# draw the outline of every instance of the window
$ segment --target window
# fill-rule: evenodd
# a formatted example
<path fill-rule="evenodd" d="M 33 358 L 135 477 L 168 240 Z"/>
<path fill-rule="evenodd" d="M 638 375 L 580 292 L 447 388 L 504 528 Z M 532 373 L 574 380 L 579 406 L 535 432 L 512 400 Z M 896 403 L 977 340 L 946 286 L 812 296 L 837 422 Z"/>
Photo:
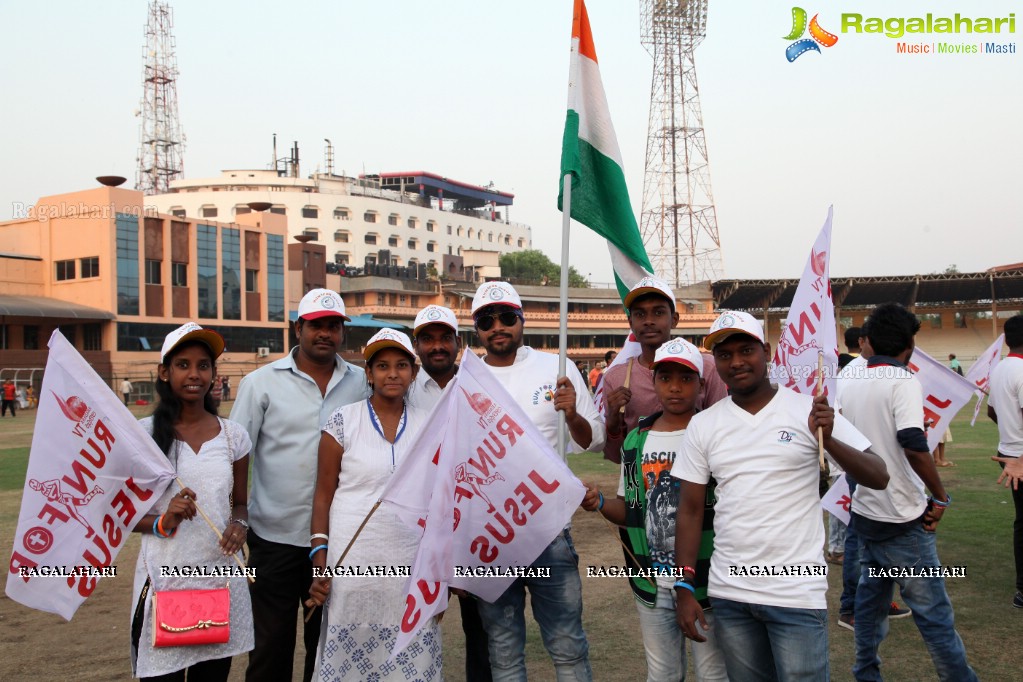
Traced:
<path fill-rule="evenodd" d="M 102 350 L 102 339 L 101 324 L 97 323 L 89 323 L 83 325 L 83 351 L 98 351 Z"/>
<path fill-rule="evenodd" d="M 399 237 L 391 235 L 388 239 L 388 246 L 394 248 L 399 248 Z"/>
<path fill-rule="evenodd" d="M 270 209 L 270 213 L 281 215 L 286 215 L 286 207 L 282 206 L 272 206 Z"/>
<path fill-rule="evenodd" d="M 25 325 L 23 328 L 23 346 L 25 350 L 39 350 L 39 327 L 34 325 Z"/>
<path fill-rule="evenodd" d="M 436 250 L 437 243 L 435 241 L 431 241 L 427 243 L 427 251 L 430 252 L 435 252 Z"/>
<path fill-rule="evenodd" d="M 240 236 L 240 230 L 236 228 L 223 228 L 221 235 L 221 262 L 223 319 L 241 320 L 241 280 L 242 276 Z"/>
<path fill-rule="evenodd" d="M 334 234 L 334 238 L 335 242 L 348 243 L 350 240 L 350 233 L 346 230 L 336 230 Z"/>
<path fill-rule="evenodd" d="M 464 235 L 464 228 L 460 225 L 457 229 L 457 236 L 459 237 L 463 237 Z"/>
<path fill-rule="evenodd" d="M 414 250 L 418 250 L 419 246 L 419 241 L 414 238 L 408 240 L 407 245 L 409 249 Z"/>
<path fill-rule="evenodd" d="M 364 238 L 364 242 L 369 245 L 376 245 L 378 236 L 374 233 L 367 233 Z"/>
<path fill-rule="evenodd" d="M 151 260 L 147 259 L 145 262 L 145 283 L 148 285 L 158 285 L 162 283 L 161 272 L 161 261 L 157 260 Z"/>
<path fill-rule="evenodd" d="M 956 311 L 954 316 L 953 327 L 956 328 L 967 328 L 966 314 Z"/>
<path fill-rule="evenodd" d="M 208 218 L 214 218 L 218 216 L 218 211 L 217 207 L 213 206 L 204 206 L 200 208 L 200 213 L 201 217 Z"/>
<path fill-rule="evenodd" d="M 391 213 L 388 218 L 388 224 L 392 226 L 398 226 L 400 218 L 398 214 Z"/>
<path fill-rule="evenodd" d="M 523 238 L 519 238 L 518 242 L 517 244 L 519 248 L 523 248 L 525 244 L 525 240 Z"/>
<path fill-rule="evenodd" d="M 493 242 L 493 232 L 489 232 L 488 235 L 488 242 Z"/>
<path fill-rule="evenodd" d="M 504 241 L 505 245 L 511 245 L 511 236 L 507 234 L 504 238 Z"/>
<path fill-rule="evenodd" d="M 172 263 L 172 286 L 177 287 L 188 287 L 187 274 L 187 263 Z"/>
<path fill-rule="evenodd" d="M 473 228 L 469 228 L 468 233 L 468 238 L 471 239 L 473 238 L 475 234 L 475 230 Z"/>
<path fill-rule="evenodd" d="M 407 222 L 408 228 L 413 229 L 418 229 L 418 221 L 415 217 L 410 217 Z"/>
<path fill-rule="evenodd" d="M 138 315 L 140 310 L 139 299 L 140 278 L 139 273 L 140 254 L 139 249 L 139 224 L 137 215 L 118 214 L 116 218 L 117 293 L 117 313 L 123 315 Z"/>
<path fill-rule="evenodd" d="M 448 235 L 452 235 L 453 229 L 451 224 L 447 225 L 447 233 Z"/>
<path fill-rule="evenodd" d="M 311 238 L 311 241 L 319 241 L 319 231 L 315 228 L 304 228 L 302 234 L 306 236 Z"/>
<path fill-rule="evenodd" d="M 338 207 L 334 209 L 333 215 L 334 219 L 341 220 L 350 220 L 350 214 L 348 209 L 343 207 Z"/>
<path fill-rule="evenodd" d="M 212 225 L 198 224 L 197 229 L 198 277 L 198 318 L 218 318 L 218 288 L 217 255 L 217 228 Z"/>
<path fill-rule="evenodd" d="M 313 219 L 318 219 L 318 207 L 314 206 L 304 206 L 301 212 L 302 218 Z"/>
<path fill-rule="evenodd" d="M 284 238 L 280 235 L 267 234 L 267 281 L 268 321 L 284 321 L 285 317 L 284 288 Z M 268 346 L 271 344 L 259 344 Z"/>
<path fill-rule="evenodd" d="M 76 264 L 75 260 L 65 260 L 61 261 L 56 261 L 56 281 L 62 281 L 75 279 L 76 268 Z"/>
<path fill-rule="evenodd" d="M 246 205 L 239 205 L 234 208 L 235 215 L 240 215 L 252 213 L 252 209 Z"/>
<path fill-rule="evenodd" d="M 99 256 L 96 257 L 84 258 L 80 259 L 81 271 L 81 277 L 84 278 L 99 277 Z"/>
<path fill-rule="evenodd" d="M 253 293 L 258 292 L 258 286 L 259 270 L 255 269 L 246 269 L 246 293 Z"/>
<path fill-rule="evenodd" d="M 337 251 L 334 257 L 334 262 L 339 265 L 346 265 L 350 263 L 350 254 L 346 252 Z"/>
<path fill-rule="evenodd" d="M 428 232 L 434 232 L 436 228 L 436 222 L 432 220 L 431 220 L 427 222 L 426 228 Z"/>
<path fill-rule="evenodd" d="M 452 245 L 448 245 L 447 250 L 448 248 L 448 255 L 453 255 L 453 249 Z"/>
<path fill-rule="evenodd" d="M 178 218 L 184 218 L 186 215 L 185 209 L 181 208 L 172 208 L 170 211 L 171 215 Z"/>
<path fill-rule="evenodd" d="M 374 211 L 366 211 L 364 214 L 364 221 L 368 223 L 377 223 L 377 213 Z"/>

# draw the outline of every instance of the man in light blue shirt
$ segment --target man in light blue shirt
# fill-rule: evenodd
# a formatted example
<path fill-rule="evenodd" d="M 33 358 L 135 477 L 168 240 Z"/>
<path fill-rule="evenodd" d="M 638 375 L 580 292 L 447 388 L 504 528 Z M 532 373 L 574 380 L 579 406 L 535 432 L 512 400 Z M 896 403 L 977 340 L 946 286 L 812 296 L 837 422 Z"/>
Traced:
<path fill-rule="evenodd" d="M 247 682 L 290 680 L 292 676 L 296 631 L 296 607 L 307 599 L 313 570 L 308 556 L 312 498 L 317 472 L 317 454 L 321 428 L 334 409 L 370 396 L 364 370 L 341 359 L 337 354 L 344 339 L 345 306 L 338 293 L 324 289 L 312 289 L 300 301 L 295 331 L 299 343 L 286 357 L 260 368 L 242 379 L 230 418 L 245 427 L 252 441 L 253 474 L 249 505 L 249 565 L 257 569 L 256 582 L 251 586 L 255 639 L 246 674 Z M 321 619 L 313 616 L 303 627 L 306 652 L 303 680 L 308 682 L 312 677 Z"/>

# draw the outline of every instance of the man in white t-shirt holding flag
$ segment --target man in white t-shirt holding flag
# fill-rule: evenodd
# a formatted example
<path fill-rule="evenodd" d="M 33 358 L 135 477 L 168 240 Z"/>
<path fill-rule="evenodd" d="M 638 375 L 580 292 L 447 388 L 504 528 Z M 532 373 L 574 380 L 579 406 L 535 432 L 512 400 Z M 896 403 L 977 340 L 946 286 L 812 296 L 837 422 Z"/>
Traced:
<path fill-rule="evenodd" d="M 941 482 L 924 433 L 924 388 L 908 367 L 920 323 L 914 314 L 895 302 L 876 307 L 864 325 L 874 354 L 870 357 L 862 380 L 850 382 L 841 389 L 841 413 L 871 440 L 871 449 L 884 460 L 891 478 L 888 487 L 879 491 L 859 485 L 853 495 L 852 525 L 860 539 L 861 576 L 856 591 L 854 612 L 856 652 L 853 674 L 857 680 L 881 680 L 881 660 L 877 652 L 888 631 L 888 613 L 895 584 L 899 584 L 903 600 L 910 607 L 941 681 L 969 682 L 978 678 L 967 662 L 965 648 L 954 626 L 953 609 L 945 588 L 942 567 L 937 554 L 935 530 L 952 501 Z"/>
<path fill-rule="evenodd" d="M 100 577 L 117 574 L 113 562 L 132 530 L 174 478 L 174 470 L 155 442 L 63 335 L 56 330 L 49 341 L 49 353 L 30 454 L 25 485 L 6 586 L 6 595 L 19 603 L 69 619 L 94 590 Z"/>
<path fill-rule="evenodd" d="M 828 681 L 827 568 L 823 554 L 824 534 L 818 507 L 818 427 L 823 433 L 823 446 L 829 455 L 864 486 L 883 488 L 889 479 L 881 459 L 865 450 L 871 443 L 828 405 L 825 396 L 814 398 L 771 384 L 767 373 L 770 351 L 759 322 L 746 312 L 725 312 L 714 322 L 704 344 L 712 349 L 717 371 L 731 394 L 692 418 L 671 474 L 681 480 L 681 497 L 676 520 L 676 565 L 696 566 L 707 484 L 712 476 L 717 482 L 715 513 L 715 547 L 711 562 L 708 592 L 715 614 L 714 628 L 731 680 L 783 679 Z M 687 637 L 704 642 L 696 623 L 707 626 L 690 585 L 684 579 L 676 582 L 678 621 Z"/>

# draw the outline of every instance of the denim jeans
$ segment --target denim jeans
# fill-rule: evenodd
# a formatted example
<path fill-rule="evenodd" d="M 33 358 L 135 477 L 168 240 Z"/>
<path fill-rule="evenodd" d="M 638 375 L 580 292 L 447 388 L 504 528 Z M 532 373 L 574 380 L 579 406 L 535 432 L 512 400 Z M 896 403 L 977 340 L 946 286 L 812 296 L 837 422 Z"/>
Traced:
<path fill-rule="evenodd" d="M 647 667 L 647 682 L 678 682 L 685 679 L 686 663 L 685 638 L 677 622 L 674 595 L 667 588 L 659 587 L 656 606 L 651 608 L 637 600 L 636 603 L 644 645 Z M 700 682 L 728 682 L 723 655 L 716 642 L 716 629 L 711 627 L 703 632 L 707 642 L 692 642 L 692 654 L 696 679 Z M 709 627 L 713 622 L 713 610 L 707 610 L 704 615 Z"/>
<path fill-rule="evenodd" d="M 843 554 L 847 532 L 847 526 L 840 519 L 829 513 L 828 540 L 828 551 L 832 554 Z"/>
<path fill-rule="evenodd" d="M 724 655 L 729 681 L 734 682 L 799 682 L 804 681 L 825 682 L 829 680 L 827 609 L 803 609 L 752 604 L 711 597 L 714 614 L 717 641 Z"/>
<path fill-rule="evenodd" d="M 870 577 L 869 568 L 903 569 L 941 566 L 936 551 L 935 534 L 924 530 L 920 523 L 907 524 L 902 532 L 887 538 L 885 528 L 897 527 L 856 516 L 854 525 L 859 533 L 862 569 L 855 600 L 855 635 L 856 651 L 853 672 L 856 680 L 877 681 L 882 680 L 878 648 L 887 635 L 889 624 L 888 611 L 895 583 L 900 585 L 902 598 L 913 611 L 913 617 L 935 666 L 939 680 L 962 682 L 977 680 L 977 676 L 967 662 L 964 644 L 955 629 L 953 611 L 942 577 Z"/>
<path fill-rule="evenodd" d="M 491 668 L 494 682 L 526 681 L 525 654 L 525 592 L 528 587 L 534 617 L 539 626 L 542 640 L 555 666 L 556 677 L 559 682 L 591 681 L 592 673 L 588 657 L 588 645 L 582 625 L 582 598 L 577 556 L 568 529 L 561 532 L 530 566 L 550 568 L 550 578 L 517 578 L 495 602 L 478 601 L 479 612 L 488 636 Z"/>

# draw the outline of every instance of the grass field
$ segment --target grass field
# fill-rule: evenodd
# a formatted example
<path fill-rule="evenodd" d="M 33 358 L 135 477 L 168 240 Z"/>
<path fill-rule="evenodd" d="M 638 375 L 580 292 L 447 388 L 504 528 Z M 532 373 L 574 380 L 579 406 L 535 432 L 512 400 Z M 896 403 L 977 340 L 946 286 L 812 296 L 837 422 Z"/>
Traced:
<path fill-rule="evenodd" d="M 944 564 L 967 566 L 967 577 L 946 582 L 955 609 L 957 628 L 964 639 L 971 664 L 983 680 L 1019 680 L 1019 653 L 1012 644 L 1023 622 L 1023 611 L 1011 608 L 1014 571 L 1011 544 L 1013 509 L 1009 492 L 996 486 L 997 465 L 989 460 L 997 444 L 997 430 L 985 417 L 974 428 L 969 426 L 970 404 L 953 424 L 954 441 L 946 454 L 958 466 L 939 470 L 955 501 L 939 528 L 938 552 Z M 44 613 L 34 619 L 34 613 L 2 596 L 0 604 L 0 680 L 20 679 L 26 656 L 36 657 L 40 664 L 51 665 L 53 644 L 87 636 L 94 638 L 79 656 L 80 671 L 65 662 L 62 669 L 73 679 L 126 679 L 127 651 L 124 628 L 128 617 L 131 575 L 138 547 L 137 539 L 129 543 L 118 558 L 120 574 L 99 589 L 70 624 Z M 585 618 L 596 680 L 642 680 L 645 668 L 635 608 L 624 579 L 583 578 Z M 16 419 L 0 419 L 0 544 L 9 552 L 16 525 L 35 413 L 22 411 Z M 934 669 L 911 618 L 895 621 L 881 652 L 887 681 L 935 680 Z M 573 530 L 581 565 L 619 564 L 622 556 L 613 532 L 594 514 L 576 513 Z M 836 569 L 829 577 L 830 650 L 832 677 L 836 680 L 849 680 L 853 651 L 853 633 L 835 626 L 841 577 Z M 617 468 L 592 454 L 571 456 L 570 464 L 580 477 L 612 492 L 617 487 Z M 461 635 L 456 608 L 450 609 L 443 624 L 447 680 L 462 679 Z M 533 621 L 529 619 L 527 657 L 531 679 L 553 680 L 553 672 Z M 244 657 L 235 662 L 231 680 L 243 679 Z M 152 408 L 134 407 L 140 417 Z M 98 676 L 85 676 L 86 671 L 100 671 Z"/>

